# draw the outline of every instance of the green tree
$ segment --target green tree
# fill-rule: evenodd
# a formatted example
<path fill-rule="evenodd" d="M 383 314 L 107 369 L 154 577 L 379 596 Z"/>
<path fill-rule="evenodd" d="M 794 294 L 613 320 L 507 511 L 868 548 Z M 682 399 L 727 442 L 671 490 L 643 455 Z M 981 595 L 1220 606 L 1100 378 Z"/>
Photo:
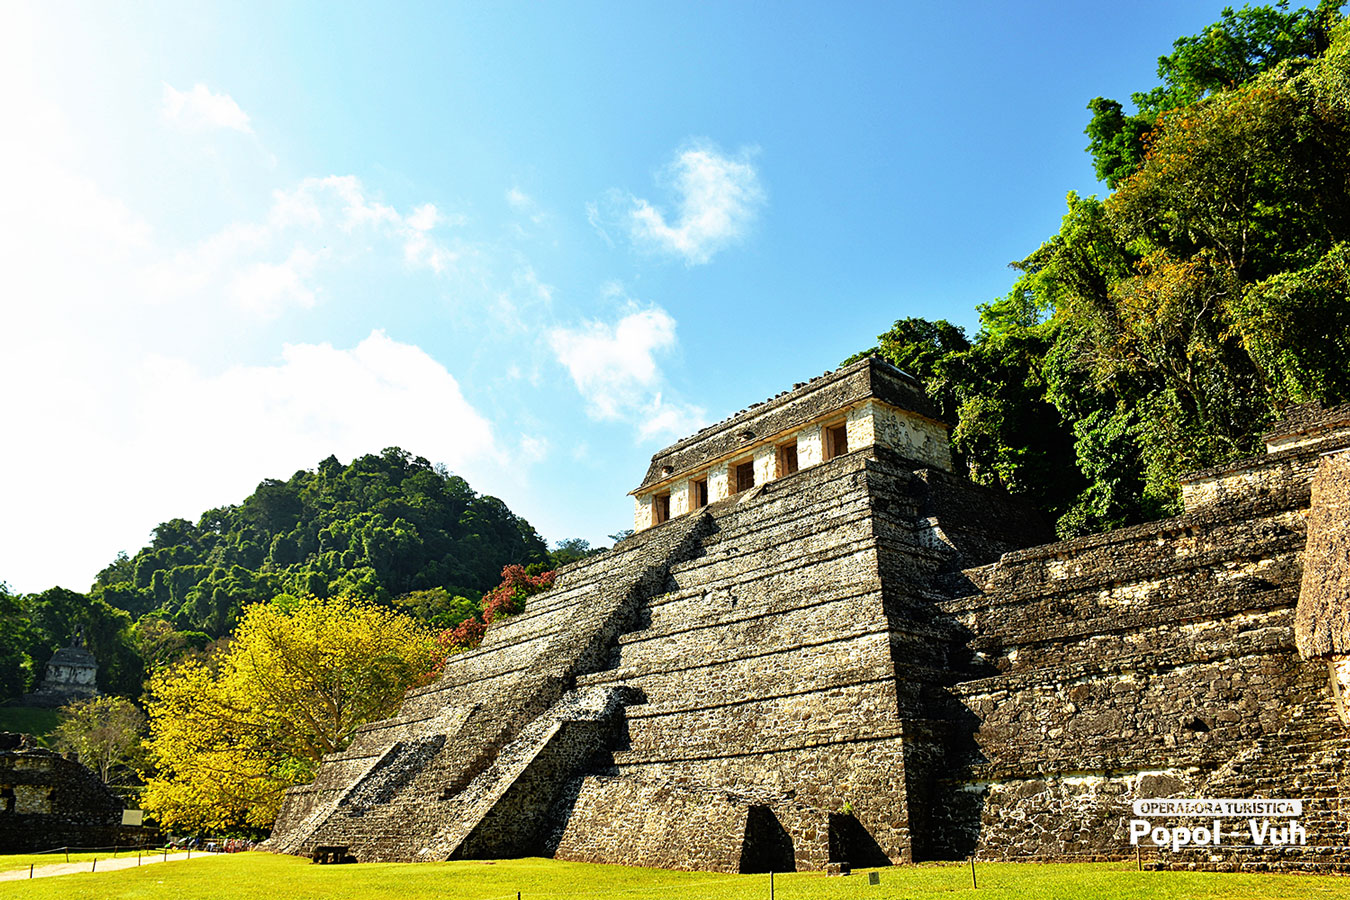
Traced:
<path fill-rule="evenodd" d="M 1235 305 L 1234 318 L 1248 352 L 1266 374 L 1277 402 L 1298 402 L 1317 401 L 1331 405 L 1350 397 L 1350 263 L 1350 243 L 1337 243 L 1325 256 L 1306 268 L 1276 274 L 1248 288 Z"/>
<path fill-rule="evenodd" d="M 950 391 L 939 388 L 938 366 L 947 357 L 970 349 L 970 343 L 963 330 L 944 319 L 930 320 L 918 317 L 908 317 L 896 321 L 890 330 L 878 336 L 877 345 L 845 360 L 844 365 L 868 356 L 879 356 L 916 378 L 923 385 L 942 413 L 950 416 L 955 412 L 956 398 Z"/>
<path fill-rule="evenodd" d="M 34 664 L 29 652 L 35 643 L 31 622 L 22 597 L 12 592 L 5 582 L 0 581 L 0 699 L 18 697 L 31 688 L 34 675 Z"/>
<path fill-rule="evenodd" d="M 133 636 L 137 650 L 149 673 L 176 663 L 186 656 L 203 651 L 212 640 L 205 632 L 193 631 L 177 631 L 171 622 L 153 615 L 147 615 L 138 620 L 134 628 Z"/>
<path fill-rule="evenodd" d="M 1087 104 L 1093 115 L 1085 130 L 1097 175 L 1113 190 L 1142 165 L 1149 147 L 1149 140 L 1159 116 L 1170 110 L 1193 105 L 1206 98 L 1237 87 L 1288 60 L 1306 60 L 1325 52 L 1341 0 L 1325 0 L 1315 9 L 1289 10 L 1287 0 L 1282 0 L 1274 6 L 1223 8 L 1220 20 L 1195 35 L 1177 38 L 1171 54 L 1159 57 L 1157 73 L 1162 84 L 1147 91 L 1135 92 L 1131 98 L 1138 111 L 1126 116 L 1119 101 L 1098 97 Z"/>
<path fill-rule="evenodd" d="M 96 772 L 105 784 L 126 786 L 132 782 L 143 758 L 141 742 L 145 732 L 146 716 L 136 705 L 125 698 L 113 696 L 100 696 L 69 704 L 60 710 L 60 719 L 52 737 L 57 750 L 76 754 L 80 762 Z"/>
<path fill-rule="evenodd" d="M 463 479 L 395 447 L 360 457 L 345 466 L 331 456 L 312 471 L 298 471 L 287 480 L 265 479 L 240 505 L 206 510 L 195 524 L 180 518 L 158 525 L 149 546 L 104 570 L 95 586 L 93 596 L 141 618 L 149 614 L 172 623 L 175 631 L 201 631 L 216 637 L 227 633 L 245 609 L 282 591 L 319 596 L 353 596 L 388 605 L 404 594 L 443 588 L 459 596 L 475 596 L 492 587 L 504 564 L 548 563 L 547 546 L 534 529 L 495 498 L 477 495 Z"/>
<path fill-rule="evenodd" d="M 1089 130 L 1099 174 L 1116 190 L 1104 201 L 1070 194 L 1059 232 L 1015 267 L 1021 273 L 1009 295 L 979 307 L 981 328 L 966 351 L 934 350 L 929 391 L 956 420 L 952 441 L 977 481 L 1001 485 L 1053 515 L 1064 537 L 1126 524 L 1179 510 L 1179 475 L 1259 451 L 1261 433 L 1283 405 L 1312 398 L 1330 404 L 1350 399 L 1350 58 L 1350 26 L 1335 13 L 1340 4 L 1325 3 L 1315 11 L 1265 7 L 1225 10 L 1220 22 L 1193 38 L 1181 38 L 1160 62 L 1161 88 L 1133 96 L 1140 113 L 1127 117 L 1118 103 L 1097 98 Z"/>
<path fill-rule="evenodd" d="M 549 555 L 549 568 L 556 569 L 596 554 L 602 552 L 605 548 L 592 548 L 589 542 L 580 538 L 572 538 L 559 541 Z"/>
<path fill-rule="evenodd" d="M 436 629 L 453 629 L 466 619 L 481 614 L 481 598 L 475 599 L 465 595 L 464 591 L 456 593 L 440 587 L 400 595 L 395 603 L 419 621 L 427 623 Z"/>

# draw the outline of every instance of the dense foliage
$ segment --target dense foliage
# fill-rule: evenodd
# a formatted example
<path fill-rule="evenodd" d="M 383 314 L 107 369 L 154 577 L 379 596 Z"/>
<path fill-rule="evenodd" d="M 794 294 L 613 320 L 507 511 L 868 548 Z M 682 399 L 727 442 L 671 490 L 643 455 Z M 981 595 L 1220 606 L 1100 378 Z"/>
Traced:
<path fill-rule="evenodd" d="M 151 734 L 147 745 L 155 774 L 149 779 L 142 801 L 162 825 L 174 828 L 266 827 L 272 823 L 286 787 L 312 780 L 321 756 L 347 747 L 357 727 L 395 713 L 406 690 L 433 678 L 443 654 L 432 630 L 406 615 L 362 601 L 345 598 L 295 598 L 285 595 L 248 608 L 230 640 L 204 659 L 189 658 L 151 677 L 148 706 Z"/>
<path fill-rule="evenodd" d="M 505 564 L 547 562 L 547 547 L 531 526 L 494 497 L 477 495 L 464 480 L 394 447 L 379 454 L 362 456 L 344 466 L 331 456 L 312 471 L 299 471 L 287 481 L 264 480 L 242 504 L 206 511 L 195 523 L 175 518 L 156 527 L 151 545 L 128 559 L 120 559 L 100 573 L 92 595 L 137 617 L 153 612 L 181 631 L 200 631 L 217 637 L 227 632 L 246 606 L 284 592 L 324 597 L 341 595 L 382 602 L 423 591 L 445 591 L 452 607 L 456 598 L 476 598 L 493 585 Z"/>
<path fill-rule="evenodd" d="M 82 631 L 88 648 L 99 662 L 98 685 L 104 692 L 138 695 L 144 674 L 143 662 L 134 642 L 134 624 L 129 614 L 83 594 L 57 587 L 36 594 L 17 595 L 0 582 L 0 699 L 19 696 L 35 687 L 41 679 L 47 661 L 58 648 L 70 644 L 77 630 Z"/>
<path fill-rule="evenodd" d="M 553 583 L 555 574 L 552 570 L 535 575 L 528 573 L 525 567 L 517 565 L 503 568 L 501 584 L 483 595 L 480 610 L 473 615 L 465 618 L 452 630 L 444 632 L 442 636 L 442 647 L 451 652 L 474 648 L 479 646 L 489 624 L 498 618 L 514 615 L 524 611 L 528 598 L 549 589 Z"/>
<path fill-rule="evenodd" d="M 1131 94 L 1137 112 L 1127 115 L 1120 101 L 1099 97 L 1087 104 L 1093 115 L 1085 131 L 1090 138 L 1089 148 L 1098 175 L 1112 190 L 1142 166 L 1160 117 L 1171 110 L 1196 105 L 1199 101 L 1244 84 L 1287 60 L 1308 60 L 1325 52 L 1341 1 L 1323 0 L 1316 9 L 1302 8 L 1289 12 L 1287 0 L 1282 0 L 1273 7 L 1223 8 L 1220 20 L 1198 34 L 1177 38 L 1171 54 L 1158 58 L 1157 74 L 1162 83 L 1149 90 Z"/>
<path fill-rule="evenodd" d="M 1057 521 L 1060 535 L 1071 536 L 1157 517 L 1178 510 L 1178 475 L 1259 451 L 1259 436 L 1283 407 L 1300 402 L 1344 403 L 1350 396 L 1350 26 L 1326 2 L 1316 10 L 1288 11 L 1285 6 L 1224 11 L 1221 21 L 1197 36 L 1180 39 L 1160 62 L 1161 87 L 1134 96 L 1139 109 L 1131 124 L 1107 127 L 1100 98 L 1087 130 L 1099 174 L 1116 190 L 1104 200 L 1072 194 L 1058 234 L 1016 265 L 1020 275 L 1010 294 L 980 308 L 980 331 L 970 340 L 946 321 L 902 320 L 871 349 L 924 379 L 929 394 L 954 422 L 953 443 L 977 482 L 997 484 L 1033 502 Z"/>

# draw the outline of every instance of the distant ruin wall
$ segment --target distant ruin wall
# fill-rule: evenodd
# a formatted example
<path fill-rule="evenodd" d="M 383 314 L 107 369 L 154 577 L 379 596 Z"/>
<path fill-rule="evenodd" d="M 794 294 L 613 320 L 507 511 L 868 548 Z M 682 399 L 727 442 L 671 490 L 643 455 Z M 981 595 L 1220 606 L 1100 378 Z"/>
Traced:
<path fill-rule="evenodd" d="M 50 751 L 31 748 L 18 749 L 18 735 L 5 735 L 17 749 L 0 751 L 0 853 L 22 853 L 48 850 L 65 846 L 89 847 L 134 846 L 140 830 L 121 827 L 122 803 L 88 768 Z"/>

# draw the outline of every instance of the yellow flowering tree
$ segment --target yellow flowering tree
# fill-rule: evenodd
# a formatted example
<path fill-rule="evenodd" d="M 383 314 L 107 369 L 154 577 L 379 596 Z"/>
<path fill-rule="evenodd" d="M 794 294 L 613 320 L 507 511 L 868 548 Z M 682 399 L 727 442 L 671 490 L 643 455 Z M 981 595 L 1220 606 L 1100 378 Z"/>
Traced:
<path fill-rule="evenodd" d="M 204 661 L 191 659 L 156 673 L 151 679 L 148 705 L 151 732 L 147 744 L 154 775 L 148 781 L 142 805 L 170 828 L 219 829 L 242 826 L 267 827 L 274 821 L 285 787 L 311 780 L 322 755 L 346 748 L 359 726 L 394 714 L 406 689 L 431 681 L 442 660 L 434 632 L 406 615 L 368 603 L 351 600 L 282 597 L 247 609 L 228 644 Z"/>

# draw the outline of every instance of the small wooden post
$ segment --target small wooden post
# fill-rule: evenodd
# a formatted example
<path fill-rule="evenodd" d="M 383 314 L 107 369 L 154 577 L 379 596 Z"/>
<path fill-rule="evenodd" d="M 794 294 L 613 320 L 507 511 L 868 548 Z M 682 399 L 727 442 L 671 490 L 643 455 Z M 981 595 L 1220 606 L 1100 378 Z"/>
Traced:
<path fill-rule="evenodd" d="M 1141 850 L 1140 846 L 1136 844 L 1136 849 L 1137 865 L 1138 871 L 1142 871 L 1142 863 Z"/>
<path fill-rule="evenodd" d="M 30 878 L 31 880 L 34 876 L 34 864 L 30 863 Z"/>
<path fill-rule="evenodd" d="M 978 888 L 976 877 L 975 864 L 975 858 L 973 854 L 970 858 L 970 862 L 972 881 L 972 888 Z"/>
<path fill-rule="evenodd" d="M 774 900 L 774 874 L 771 869 L 770 873 L 770 900 Z"/>
<path fill-rule="evenodd" d="M 97 858 L 95 857 L 92 862 L 91 867 L 91 872 L 94 872 L 96 869 Z"/>

